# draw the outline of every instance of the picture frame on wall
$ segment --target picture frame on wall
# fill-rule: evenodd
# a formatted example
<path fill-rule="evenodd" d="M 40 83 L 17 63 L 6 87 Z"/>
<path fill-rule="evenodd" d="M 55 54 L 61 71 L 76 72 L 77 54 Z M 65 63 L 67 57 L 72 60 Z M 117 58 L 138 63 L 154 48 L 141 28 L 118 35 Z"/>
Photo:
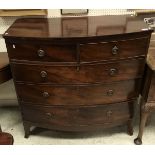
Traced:
<path fill-rule="evenodd" d="M 88 9 L 61 9 L 61 15 L 87 15 L 88 13 Z"/>

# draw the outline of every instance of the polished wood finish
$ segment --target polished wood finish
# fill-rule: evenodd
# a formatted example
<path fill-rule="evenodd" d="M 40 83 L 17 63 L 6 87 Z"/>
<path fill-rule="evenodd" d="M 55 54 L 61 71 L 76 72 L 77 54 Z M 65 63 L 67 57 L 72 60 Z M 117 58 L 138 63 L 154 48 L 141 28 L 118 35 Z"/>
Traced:
<path fill-rule="evenodd" d="M 20 101 L 28 102 L 30 104 L 35 105 L 39 104 L 50 105 L 97 105 L 118 102 L 126 101 L 128 100 L 137 98 L 139 94 L 139 91 L 141 82 L 138 78 L 137 80 L 124 81 L 103 85 L 105 84 L 80 85 L 56 86 L 54 85 L 49 87 L 48 85 L 40 85 L 36 87 L 35 85 L 31 84 L 26 85 L 22 84 L 16 84 L 16 88 L 18 92 L 18 96 Z M 69 97 L 69 101 L 68 98 L 68 94 L 70 94 Z"/>
<path fill-rule="evenodd" d="M 80 47 L 80 51 L 81 61 L 87 62 L 88 61 L 94 61 L 109 60 L 122 59 L 134 57 L 140 56 L 144 56 L 146 54 L 145 51 L 147 47 L 148 38 L 146 37 L 142 38 L 132 39 L 126 40 L 109 42 L 85 44 L 81 44 Z"/>
<path fill-rule="evenodd" d="M 4 38 L 8 39 L 11 41 L 9 38 L 15 38 L 14 42 L 22 37 L 31 40 L 35 38 L 37 40 L 39 39 L 44 40 L 51 39 L 52 43 L 56 43 L 58 42 L 62 44 L 66 42 L 76 42 L 78 41 L 83 42 L 86 38 L 88 43 L 95 39 L 102 41 L 103 40 L 100 40 L 105 38 L 109 40 L 117 39 L 122 37 L 131 38 L 137 33 L 138 36 L 148 36 L 151 30 L 149 31 L 146 29 L 148 28 L 147 24 L 143 22 L 143 21 L 140 17 L 136 17 L 128 15 L 112 15 L 110 16 L 90 16 L 81 18 L 81 17 L 77 18 L 78 22 L 85 20 L 84 19 L 88 21 L 88 25 L 87 28 L 91 27 L 90 28 L 88 33 L 80 33 L 82 32 L 78 29 L 79 25 L 79 24 L 75 25 L 73 32 L 77 30 L 79 30 L 74 35 L 74 36 L 69 34 L 72 32 L 72 29 L 68 29 L 68 28 L 69 27 L 65 27 L 66 30 L 67 28 L 69 33 L 64 36 L 66 37 L 61 36 L 63 29 L 60 29 L 64 26 L 62 25 L 62 21 L 68 19 L 68 22 L 73 25 L 71 22 L 75 22 L 76 19 L 64 17 L 62 18 L 23 18 L 17 19 L 13 25 L 8 29 L 4 35 Z M 109 26 L 111 27 L 111 31 L 105 32 L 101 34 L 96 34 L 96 27 L 98 27 L 99 26 L 107 27 Z M 120 25 L 124 28 L 121 31 L 117 29 L 117 25 Z M 41 25 L 39 24 L 44 25 L 44 28 L 38 29 L 38 25 Z M 47 26 L 48 28 L 50 24 L 52 29 L 48 29 L 48 33 L 47 30 Z M 36 33 L 35 29 L 36 31 L 37 29 L 37 35 Z M 119 34 L 121 36 L 116 36 Z M 27 31 L 23 31 L 23 29 L 25 30 Z M 33 42 L 36 43 L 36 41 Z M 112 36 L 113 38 L 110 37 Z M 116 23 L 117 20 L 117 24 Z"/>
<path fill-rule="evenodd" d="M 97 129 L 96 125 L 103 126 L 101 125 L 112 124 L 113 122 L 122 121 L 127 121 L 131 115 L 129 111 L 129 110 L 128 104 L 133 104 L 132 102 L 130 103 L 121 103 L 105 105 L 95 106 L 75 106 L 77 107 L 69 106 L 49 106 L 51 107 L 45 106 L 31 106 L 23 104 L 21 108 L 22 108 L 22 112 L 24 119 L 24 120 L 38 123 L 43 124 L 50 124 L 50 126 L 57 130 L 61 130 L 72 131 L 87 131 L 91 129 Z"/>
<path fill-rule="evenodd" d="M 27 82 L 44 83 L 65 84 L 70 84 L 95 83 L 101 83 L 117 81 L 133 79 L 134 78 L 141 78 L 143 75 L 145 60 L 146 59 L 131 59 L 133 60 L 128 60 L 121 62 L 123 61 L 115 62 L 109 62 L 105 64 L 101 63 L 97 64 L 88 64 L 82 65 L 78 64 L 74 66 L 64 66 L 66 65 L 61 66 L 55 65 L 53 66 L 49 64 L 43 65 L 45 64 L 28 64 L 20 63 L 16 62 L 11 64 L 12 68 L 14 71 L 13 73 L 15 76 L 14 80 L 18 82 L 22 81 Z"/>
<path fill-rule="evenodd" d="M 0 145 L 13 145 L 14 139 L 13 141 L 13 136 L 11 134 L 3 132 L 0 132 Z"/>
<path fill-rule="evenodd" d="M 57 46 L 59 45 L 46 45 L 36 44 L 38 45 L 30 44 L 13 44 L 13 46 L 11 43 L 7 44 L 7 48 L 9 52 L 9 56 L 11 59 L 24 60 L 38 61 L 53 62 L 75 62 L 77 61 L 76 46 L 74 45 L 67 46 L 65 45 Z M 30 56 L 31 54 L 31 58 Z"/>
<path fill-rule="evenodd" d="M 134 102 L 136 101 L 141 89 L 141 80 L 144 74 L 145 58 L 147 53 L 150 37 L 152 30 L 147 28 L 147 26 L 142 20 L 137 17 L 125 16 L 100 16 L 96 17 L 57 18 L 52 19 L 36 18 L 29 18 L 19 19 L 5 32 L 4 36 L 9 56 L 18 99 L 21 109 L 26 139 L 30 133 L 30 127 L 34 126 L 64 131 L 86 131 L 102 129 L 106 127 L 111 127 L 119 125 L 127 125 L 127 134 L 132 135 L 133 133 L 132 123 L 134 108 Z M 102 26 L 103 28 L 111 27 L 111 31 L 105 31 L 101 33 L 96 33 L 97 28 Z M 118 25 L 122 27 L 121 31 L 117 29 Z M 37 25 L 42 25 L 39 30 Z"/>

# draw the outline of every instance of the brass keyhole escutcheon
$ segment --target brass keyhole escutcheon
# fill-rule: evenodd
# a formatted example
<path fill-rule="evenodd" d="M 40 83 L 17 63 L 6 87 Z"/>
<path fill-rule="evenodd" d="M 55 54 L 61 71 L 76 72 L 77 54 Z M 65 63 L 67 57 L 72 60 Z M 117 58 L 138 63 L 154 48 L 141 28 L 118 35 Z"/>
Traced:
<path fill-rule="evenodd" d="M 44 98 L 48 98 L 49 97 L 49 93 L 47 92 L 43 92 L 43 96 Z"/>
<path fill-rule="evenodd" d="M 117 55 L 119 51 L 118 47 L 115 45 L 112 49 L 112 53 L 113 55 Z"/>

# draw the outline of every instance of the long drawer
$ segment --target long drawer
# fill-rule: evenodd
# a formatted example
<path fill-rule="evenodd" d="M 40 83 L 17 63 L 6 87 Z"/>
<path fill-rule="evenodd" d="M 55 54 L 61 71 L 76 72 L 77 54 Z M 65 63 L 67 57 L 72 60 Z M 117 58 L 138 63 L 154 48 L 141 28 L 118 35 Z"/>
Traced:
<path fill-rule="evenodd" d="M 126 103 L 121 103 L 105 105 L 93 106 L 68 106 L 30 106 L 22 104 L 21 106 L 22 112 L 22 114 L 24 121 L 30 121 L 34 123 L 45 124 L 49 126 L 51 125 L 53 128 L 61 130 L 66 127 L 66 130 L 70 131 L 74 129 L 75 130 L 80 130 L 86 126 L 90 126 L 90 128 L 94 127 L 96 130 L 96 126 L 99 125 L 114 124 L 112 123 L 118 122 L 122 120 L 126 120 L 125 121 L 129 120 L 132 114 L 130 113 L 129 106 L 133 106 L 129 103 L 125 102 Z"/>
<path fill-rule="evenodd" d="M 94 61 L 107 60 L 120 59 L 132 57 L 138 56 L 142 56 L 146 55 L 148 38 L 146 37 L 147 38 L 142 38 L 127 40 L 117 41 L 109 42 L 97 43 L 81 44 L 80 49 L 80 57 L 81 61 L 85 62 Z"/>
<path fill-rule="evenodd" d="M 51 105 L 95 105 L 111 103 L 119 102 L 129 100 L 138 97 L 140 84 L 141 80 L 130 80 L 128 81 L 116 82 L 116 83 L 104 85 L 93 85 L 73 86 L 74 85 L 66 86 L 61 86 L 41 85 L 34 85 L 28 84 L 30 85 L 20 84 L 16 84 L 16 87 L 20 101 L 28 102 L 29 104 L 38 105 L 36 104 Z"/>
<path fill-rule="evenodd" d="M 126 80 L 142 77 L 144 69 L 145 61 L 144 59 L 133 59 L 135 60 L 122 61 L 114 63 L 102 64 L 96 64 L 82 65 L 78 67 L 76 66 L 57 66 L 33 64 L 12 63 L 11 65 L 15 81 L 35 82 L 36 83 L 44 83 L 65 84 L 70 84 L 91 83 L 100 83 L 117 81 Z"/>

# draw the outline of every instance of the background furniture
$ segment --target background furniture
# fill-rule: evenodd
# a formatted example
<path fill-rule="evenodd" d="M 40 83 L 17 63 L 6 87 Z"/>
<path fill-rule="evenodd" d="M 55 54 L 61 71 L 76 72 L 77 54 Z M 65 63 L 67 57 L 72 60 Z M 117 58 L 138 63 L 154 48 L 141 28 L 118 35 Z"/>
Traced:
<path fill-rule="evenodd" d="M 144 84 L 142 93 L 142 97 L 140 106 L 141 114 L 140 120 L 139 131 L 138 137 L 134 140 L 135 144 L 139 145 L 143 143 L 142 142 L 143 131 L 148 119 L 151 114 L 155 109 L 155 47 L 154 49 L 150 49 L 149 52 L 147 59 L 146 72 L 144 80 Z"/>
<path fill-rule="evenodd" d="M 48 23 L 56 27 L 62 26 L 61 18 L 50 19 L 40 18 L 27 18 L 18 20 L 5 32 L 4 36 L 11 65 L 14 80 L 22 115 L 26 138 L 30 135 L 30 126 L 35 126 L 57 130 L 70 131 L 81 131 L 100 130 L 106 127 L 111 127 L 119 125 L 127 125 L 127 131 L 131 136 L 133 133 L 132 124 L 134 104 L 139 94 L 141 86 L 141 80 L 144 72 L 145 60 L 152 30 L 146 29 L 147 25 L 136 17 L 126 16 L 117 16 L 117 24 L 124 26 L 122 30 L 115 28 L 116 23 L 114 20 L 116 16 L 100 16 L 96 17 L 89 17 L 87 21 L 97 21 L 88 23 L 88 28 L 91 27 L 87 33 L 81 33 L 78 29 L 80 24 L 79 17 L 74 19 L 79 21 L 74 30 L 63 26 L 60 32 L 52 33 L 53 29 L 48 29 Z M 100 21 L 106 21 L 106 28 L 109 23 L 112 28 L 112 33 L 104 35 L 104 33 L 96 35 L 96 27 L 100 26 Z M 62 31 L 74 31 L 74 35 L 69 35 L 62 38 Z M 43 25 L 39 30 L 38 25 Z M 72 18 L 69 22 L 74 21 Z M 37 32 L 35 31 L 37 27 Z"/>
<path fill-rule="evenodd" d="M 10 67 L 8 58 L 8 54 L 5 52 L 0 52 L 0 84 L 3 83 L 12 78 Z M 12 145 L 13 143 L 13 139 L 12 135 L 8 133 L 2 132 L 1 127 L 0 125 L 0 145 Z"/>
<path fill-rule="evenodd" d="M 9 63 L 8 54 L 5 52 L 0 52 L 0 84 L 5 82 L 11 79 L 12 77 Z"/>

